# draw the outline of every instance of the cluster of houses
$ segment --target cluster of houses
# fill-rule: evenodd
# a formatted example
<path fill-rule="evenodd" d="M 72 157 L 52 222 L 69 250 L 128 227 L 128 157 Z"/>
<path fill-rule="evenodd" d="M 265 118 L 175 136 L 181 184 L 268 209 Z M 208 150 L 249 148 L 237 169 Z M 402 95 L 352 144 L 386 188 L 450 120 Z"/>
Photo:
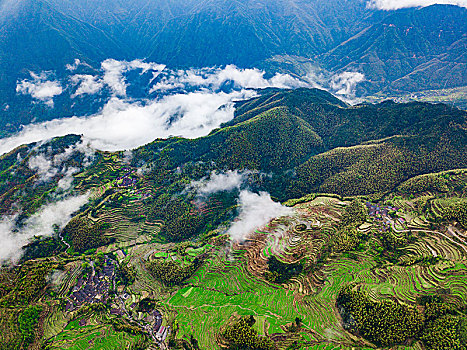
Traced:
<path fill-rule="evenodd" d="M 392 211 L 397 213 L 400 208 L 389 206 L 384 206 L 368 202 L 365 204 L 367 208 L 369 216 L 380 226 L 379 230 L 382 232 L 390 231 L 392 222 L 389 213 Z M 405 220 L 402 218 L 397 218 L 393 220 L 401 225 L 405 224 Z"/>
<path fill-rule="evenodd" d="M 130 172 L 116 179 L 116 186 L 120 188 L 132 187 L 133 186 L 137 183 L 138 179 L 134 176 L 132 176 L 132 172 Z"/>
<path fill-rule="evenodd" d="M 163 342 L 167 338 L 169 331 L 170 327 L 162 326 L 162 315 L 159 310 L 152 310 L 154 311 L 144 318 L 145 325 L 144 328 L 149 334 L 159 342 Z"/>
<path fill-rule="evenodd" d="M 161 343 L 166 339 L 169 333 L 170 327 L 162 326 L 163 317 L 160 311 L 156 309 L 151 312 L 145 317 L 141 319 L 138 319 L 133 316 L 135 314 L 130 312 L 136 308 L 137 304 L 136 302 L 132 302 L 128 307 L 126 306 L 127 302 L 130 298 L 129 294 L 125 292 L 118 294 L 116 300 L 119 305 L 114 307 L 110 310 L 111 314 L 123 316 L 131 319 L 135 322 L 153 338 L 156 342 Z"/>
<path fill-rule="evenodd" d="M 87 303 L 89 304 L 106 301 L 110 287 L 115 285 L 115 279 L 116 269 L 114 261 L 106 257 L 103 267 L 97 272 L 93 264 L 91 264 L 92 271 L 85 279 L 81 276 L 74 287 L 65 307 L 66 312 L 72 311 Z"/>
<path fill-rule="evenodd" d="M 136 189 L 135 187 L 135 186 L 139 179 L 138 179 L 137 175 L 134 174 L 134 171 L 129 171 L 122 176 L 117 178 L 115 182 L 116 187 L 119 188 L 127 188 L 134 187 L 135 191 L 134 193 L 139 196 L 140 199 L 151 197 L 152 195 L 150 192 Z"/>
<path fill-rule="evenodd" d="M 156 309 L 149 313 L 147 316 L 140 320 L 135 319 L 129 311 L 128 309 L 133 310 L 137 307 L 137 303 L 131 303 L 128 308 L 125 306 L 125 302 L 131 297 L 128 293 L 122 293 L 117 296 L 117 300 L 119 301 L 120 307 L 116 307 L 111 309 L 111 314 L 118 315 L 122 315 L 132 319 L 141 326 L 143 330 L 147 332 L 156 342 L 161 343 L 166 339 L 169 333 L 170 327 L 162 326 L 163 317 L 160 311 Z"/>
<path fill-rule="evenodd" d="M 109 297 L 109 290 L 114 290 L 116 285 L 116 277 L 117 263 L 106 256 L 103 265 L 99 270 L 92 261 L 90 265 L 91 270 L 85 278 L 79 277 L 69 297 L 65 308 L 67 312 L 71 312 L 86 304 L 91 304 L 101 302 L 105 303 Z M 163 318 L 160 310 L 152 310 L 145 318 L 138 320 L 131 311 L 136 308 L 137 303 L 133 302 L 127 306 L 130 295 L 125 292 L 119 292 L 116 296 L 119 305 L 112 307 L 110 313 L 113 315 L 126 317 L 131 319 L 135 322 L 153 338 L 157 343 L 162 344 L 169 334 L 170 328 L 162 325 Z M 85 326 L 88 322 L 84 318 L 79 321 L 80 326 Z"/>
<path fill-rule="evenodd" d="M 388 216 L 390 211 L 398 212 L 396 211 L 400 210 L 396 207 L 387 206 L 383 206 L 378 204 L 374 204 L 367 201 L 366 205 L 369 211 L 369 215 L 372 217 Z"/>

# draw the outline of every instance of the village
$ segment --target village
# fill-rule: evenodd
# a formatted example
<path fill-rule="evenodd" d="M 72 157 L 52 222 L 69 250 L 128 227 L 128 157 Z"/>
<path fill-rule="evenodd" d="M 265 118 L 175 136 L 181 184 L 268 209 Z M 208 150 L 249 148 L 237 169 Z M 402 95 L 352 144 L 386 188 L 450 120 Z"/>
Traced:
<path fill-rule="evenodd" d="M 390 206 L 386 206 L 378 204 L 374 204 L 367 201 L 365 204 L 368 210 L 368 214 L 373 221 L 379 226 L 379 232 L 387 232 L 393 230 L 397 232 L 399 230 L 396 225 L 403 227 L 406 222 L 405 218 L 397 217 L 399 208 Z"/>
<path fill-rule="evenodd" d="M 105 304 L 110 304 L 110 314 L 117 317 L 123 317 L 133 323 L 138 325 L 141 330 L 149 335 L 154 341 L 158 345 L 162 348 L 166 348 L 164 342 L 171 331 L 169 326 L 163 326 L 163 316 L 161 312 L 156 309 L 141 311 L 137 312 L 138 304 L 135 299 L 135 296 L 123 291 L 122 285 L 117 288 L 117 277 L 118 263 L 106 255 L 102 266 L 98 266 L 95 261 L 91 261 L 88 268 L 84 272 L 78 279 L 69 296 L 64 310 L 69 313 L 73 312 L 87 305 L 100 303 Z M 79 319 L 79 325 L 83 327 L 87 325 L 88 321 L 85 316 Z"/>

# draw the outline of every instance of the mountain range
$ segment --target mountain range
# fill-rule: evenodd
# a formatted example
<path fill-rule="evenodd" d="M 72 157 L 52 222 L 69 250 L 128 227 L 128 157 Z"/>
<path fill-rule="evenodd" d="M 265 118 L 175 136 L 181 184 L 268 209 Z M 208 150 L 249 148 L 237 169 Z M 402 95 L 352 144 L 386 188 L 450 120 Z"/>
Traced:
<path fill-rule="evenodd" d="M 0 0 L 0 335 L 0 350 L 162 349 L 313 350 L 350 349 L 467 350 L 467 18 L 467 0 Z"/>
<path fill-rule="evenodd" d="M 423 174 L 467 167 L 467 112 L 447 105 L 414 102 L 400 105 L 391 101 L 374 104 L 349 105 L 323 90 L 302 88 L 293 90 L 273 89 L 263 90 L 261 96 L 237 103 L 234 119 L 211 131 L 207 136 L 191 139 L 176 137 L 160 139 L 133 150 L 128 164 L 133 168 L 148 168 L 148 181 L 160 181 L 158 193 L 176 195 L 186 181 L 196 181 L 211 171 L 250 171 L 265 175 L 253 188 L 267 191 L 276 198 L 283 201 L 312 193 L 333 193 L 345 196 L 362 195 L 380 197 L 411 177 Z M 50 177 L 38 185 L 33 179 L 48 173 L 53 165 L 49 162 L 34 170 L 30 159 L 43 153 L 52 159 L 80 142 L 81 137 L 77 135 L 53 139 L 49 142 L 25 145 L 3 155 L 0 201 L 5 214 L 25 204 L 24 211 L 32 210 L 48 199 L 51 192 L 69 168 L 79 170 L 83 165 L 82 154 L 78 153 L 80 160 L 70 158 L 71 164 L 59 162 L 61 171 L 52 171 Z M 98 185 L 107 177 L 105 169 L 103 176 L 91 177 L 91 183 L 77 185 L 81 190 Z M 99 172 L 102 165 L 100 161 L 92 166 L 84 168 L 85 173 Z M 191 169 L 188 178 L 176 175 L 184 169 Z M 124 152 L 116 152 L 115 156 L 122 157 Z M 32 198 L 37 198 L 38 202 L 32 206 Z M 119 176 L 118 171 L 107 176 Z"/>
<path fill-rule="evenodd" d="M 464 85 L 467 78 L 467 20 L 467 9 L 454 6 L 433 5 L 428 7 L 414 10 L 407 10 L 391 14 L 386 17 L 380 22 L 370 26 L 340 44 L 320 57 L 322 64 L 330 70 L 347 70 L 363 72 L 368 79 L 361 87 L 371 93 L 377 91 L 410 92 L 425 89 L 443 89 L 449 87 Z"/>
<path fill-rule="evenodd" d="M 46 71 L 63 78 L 67 72 L 65 67 L 78 59 L 87 67 L 84 71 L 97 72 L 105 59 L 130 60 L 137 58 L 164 64 L 174 69 L 180 68 L 234 65 L 241 67 L 259 67 L 270 73 L 279 72 L 297 75 L 319 75 L 326 72 L 337 74 L 348 71 L 364 73 L 364 81 L 359 84 L 356 91 L 359 97 L 377 93 L 390 95 L 432 89 L 452 88 L 465 85 L 467 71 L 466 26 L 467 9 L 459 6 L 442 5 L 386 11 L 375 9 L 363 0 L 287 0 L 232 1 L 218 0 L 195 1 L 163 0 L 102 1 L 36 0 L 2 0 L 0 19 L 0 116 L 4 130 L 16 131 L 19 125 L 28 123 L 44 114 L 52 118 L 69 115 L 74 103 L 69 99 L 59 98 L 53 111 L 32 105 L 30 100 L 17 92 L 17 82 L 30 77 L 30 72 L 37 74 Z M 84 114 L 91 114 L 96 109 L 82 107 Z"/>

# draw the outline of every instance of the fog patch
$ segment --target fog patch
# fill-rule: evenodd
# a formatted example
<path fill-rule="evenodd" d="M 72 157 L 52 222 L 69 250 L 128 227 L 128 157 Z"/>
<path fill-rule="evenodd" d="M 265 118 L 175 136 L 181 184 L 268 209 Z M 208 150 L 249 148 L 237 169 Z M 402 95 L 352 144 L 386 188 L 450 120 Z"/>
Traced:
<path fill-rule="evenodd" d="M 70 96 L 73 98 L 84 94 L 88 94 L 92 95 L 97 93 L 101 91 L 104 86 L 104 82 L 97 77 L 92 75 L 82 74 L 77 74 L 70 77 L 72 84 L 78 86 L 75 92 Z"/>
<path fill-rule="evenodd" d="M 103 82 L 108 86 L 109 86 L 115 95 L 123 97 L 126 96 L 126 91 L 127 85 L 126 80 L 123 74 L 126 72 L 137 69 L 142 69 L 141 75 L 149 70 L 158 71 L 156 72 L 162 71 L 166 65 L 153 63 L 148 63 L 141 60 L 125 61 L 120 61 L 113 59 L 108 59 L 102 62 L 101 67 L 103 71 Z"/>
<path fill-rule="evenodd" d="M 228 93 L 222 92 L 214 93 L 206 91 L 169 95 L 157 100 L 149 101 L 145 104 L 140 102 L 125 101 L 114 97 L 106 104 L 100 113 L 87 117 L 74 117 L 53 120 L 38 124 L 31 124 L 26 126 L 14 136 L 0 140 L 0 154 L 4 154 L 21 145 L 70 134 L 83 135 L 90 143 L 93 148 L 106 151 L 117 151 L 127 149 L 133 149 L 151 142 L 156 139 L 177 136 L 189 138 L 195 138 L 206 135 L 212 130 L 233 118 L 234 114 L 234 101 L 251 98 L 257 95 L 253 90 L 243 90 Z"/>
<path fill-rule="evenodd" d="M 223 68 L 206 68 L 185 70 L 171 71 L 164 72 L 157 83 L 152 86 L 150 92 L 165 92 L 170 90 L 183 89 L 188 89 L 194 86 L 206 88 L 216 91 L 224 87 L 228 83 L 230 89 L 240 89 L 242 88 L 255 89 L 271 87 L 282 88 L 288 88 L 309 87 L 307 82 L 293 77 L 287 74 L 276 74 L 269 79 L 265 79 L 265 72 L 258 69 L 241 69 L 233 65 L 228 65 Z"/>
<path fill-rule="evenodd" d="M 123 153 L 123 159 L 122 159 L 125 164 L 130 164 L 133 158 L 133 152 L 130 150 L 125 150 Z"/>
<path fill-rule="evenodd" d="M 374 8 L 384 10 L 395 10 L 403 8 L 418 7 L 424 7 L 437 4 L 448 5 L 455 5 L 467 8 L 467 0 L 371 0 L 367 3 L 369 8 Z"/>
<path fill-rule="evenodd" d="M 88 116 L 76 116 L 27 125 L 19 132 L 11 137 L 0 139 L 0 154 L 8 152 L 20 145 L 69 134 L 83 135 L 90 143 L 93 148 L 105 151 L 119 151 L 137 148 L 153 141 L 158 138 L 178 137 L 195 138 L 207 135 L 211 131 L 234 117 L 234 102 L 258 96 L 257 89 L 272 88 L 329 87 L 329 79 L 333 81 L 332 86 L 341 96 L 354 93 L 356 84 L 363 80 L 363 74 L 354 72 L 344 72 L 334 78 L 308 75 L 300 79 L 286 74 L 277 74 L 266 79 L 266 73 L 258 69 L 242 69 L 232 65 L 221 67 L 181 70 L 171 70 L 160 64 L 140 60 L 124 61 L 109 59 L 102 62 L 100 71 L 96 75 L 82 74 L 74 74 L 61 82 L 71 85 L 66 88 L 74 93 L 70 97 L 97 94 L 105 90 L 110 92 L 110 98 L 107 94 L 105 104 L 98 113 Z M 127 96 L 126 92 L 128 84 L 126 73 L 136 70 L 140 75 L 152 73 L 152 78 L 146 77 L 140 81 L 148 84 L 144 90 L 148 97 L 134 99 Z M 61 92 L 61 88 L 51 94 L 34 95 L 49 103 L 53 103 L 52 95 Z M 84 63 L 75 61 L 68 70 L 78 70 Z M 31 75 L 41 82 L 49 75 Z M 18 90 L 29 91 L 26 83 L 19 85 Z M 328 79 L 320 85 L 316 80 Z M 47 83 L 56 84 L 61 83 L 48 81 Z"/>
<path fill-rule="evenodd" d="M 249 171 L 243 171 L 233 170 L 235 171 L 228 170 L 227 172 L 221 173 L 214 171 L 210 175 L 209 179 L 202 179 L 198 181 L 194 181 L 190 183 L 189 188 L 196 191 L 199 196 L 204 196 L 223 191 L 231 191 L 235 189 L 240 189 L 242 185 L 247 178 L 253 172 Z"/>
<path fill-rule="evenodd" d="M 267 192 L 254 193 L 247 190 L 242 190 L 238 199 L 239 209 L 239 215 L 227 231 L 232 241 L 241 243 L 245 241 L 255 230 L 265 226 L 273 219 L 279 217 L 293 214 L 293 209 L 282 205 L 279 203 L 273 201 Z"/>
<path fill-rule="evenodd" d="M 266 192 L 255 193 L 246 188 L 245 184 L 248 179 L 254 172 L 246 170 L 244 171 L 232 170 L 221 173 L 213 171 L 208 179 L 202 179 L 191 183 L 188 187 L 189 190 L 195 190 L 198 196 L 206 196 L 223 191 L 239 190 L 239 196 L 237 200 L 238 206 L 238 215 L 227 230 L 232 242 L 242 243 L 257 229 L 266 225 L 273 219 L 281 216 L 293 214 L 293 209 L 282 205 L 272 200 L 270 195 Z"/>
<path fill-rule="evenodd" d="M 74 175 L 80 172 L 81 170 L 80 168 L 72 167 L 65 169 L 64 173 L 63 171 L 64 176 L 58 181 L 57 186 L 57 187 L 63 191 L 67 191 L 67 190 L 71 189 L 74 179 L 73 175 Z"/>
<path fill-rule="evenodd" d="M 357 84 L 364 81 L 364 74 L 357 72 L 344 72 L 333 76 L 331 82 L 331 87 L 335 92 L 336 95 L 343 95 L 349 97 L 354 97 L 356 89 Z"/>
<path fill-rule="evenodd" d="M 81 166 L 86 167 L 90 165 L 95 155 L 95 150 L 91 148 L 83 141 L 80 141 L 75 144 L 68 147 L 62 152 L 54 155 L 50 153 L 51 149 L 45 152 L 32 156 L 28 162 L 28 167 L 38 175 L 37 182 L 48 182 L 58 175 L 64 176 L 58 181 L 57 187 L 63 191 L 69 190 L 74 179 L 73 175 L 81 171 L 83 169 L 76 167 L 67 167 L 65 162 L 76 153 L 82 153 L 84 157 L 82 158 Z"/>
<path fill-rule="evenodd" d="M 28 162 L 28 167 L 32 170 L 36 172 L 39 178 L 39 181 L 43 181 L 46 182 L 53 178 L 53 177 L 57 175 L 58 169 L 53 166 L 51 159 L 47 159 L 45 155 L 40 154 L 30 158 Z"/>
<path fill-rule="evenodd" d="M 55 269 L 51 271 L 47 277 L 47 282 L 53 286 L 56 287 L 60 286 L 65 278 L 67 277 L 67 271 Z"/>
<path fill-rule="evenodd" d="M 80 59 L 75 59 L 73 63 L 71 64 L 66 64 L 65 68 L 69 71 L 73 72 L 74 71 L 81 65 L 81 63 Z"/>
<path fill-rule="evenodd" d="M 48 237 L 52 236 L 56 229 L 60 229 L 64 228 L 71 218 L 73 213 L 79 210 L 82 206 L 88 202 L 89 194 L 72 196 L 56 202 L 42 206 L 33 216 L 29 217 L 21 227 L 17 227 L 15 220 L 16 216 L 4 216 L 0 221 L 0 242 L 3 242 L 0 246 L 0 263 L 10 262 L 14 263 L 18 261 L 22 254 L 22 248 L 33 240 L 35 236 Z"/>
<path fill-rule="evenodd" d="M 365 80 L 364 74 L 357 71 L 347 71 L 333 72 L 327 70 L 315 63 L 310 61 L 305 61 L 305 62 L 289 56 L 281 56 L 277 55 L 270 60 L 280 68 L 285 65 L 295 67 L 294 70 L 300 80 L 306 82 L 308 87 L 325 90 L 343 100 L 351 103 L 355 98 L 356 90 L 356 86 L 360 83 Z"/>
<path fill-rule="evenodd" d="M 18 82 L 16 88 L 16 92 L 26 95 L 30 95 L 34 99 L 41 102 L 45 103 L 48 107 L 53 107 L 54 104 L 53 99 L 56 96 L 61 94 L 63 90 L 61 85 L 59 81 L 53 80 L 49 80 L 50 72 L 44 72 L 37 74 L 30 72 L 31 79 L 25 79 Z"/>

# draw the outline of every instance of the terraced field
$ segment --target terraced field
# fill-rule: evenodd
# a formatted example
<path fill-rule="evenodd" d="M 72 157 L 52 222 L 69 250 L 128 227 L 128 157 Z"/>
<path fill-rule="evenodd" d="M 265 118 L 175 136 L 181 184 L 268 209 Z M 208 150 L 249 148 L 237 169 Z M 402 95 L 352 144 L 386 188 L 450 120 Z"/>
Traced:
<path fill-rule="evenodd" d="M 58 266 L 46 276 L 51 286 L 34 302 L 49 311 L 39 321 L 39 328 L 50 349 L 131 349 L 140 344 L 159 346 L 164 349 L 190 347 L 194 338 L 201 349 L 221 349 L 227 344 L 222 335 L 223 331 L 242 317 L 254 316 L 253 330 L 259 335 L 271 339 L 278 350 L 307 349 L 375 349 L 375 345 L 344 327 L 342 314 L 337 304 L 339 294 L 345 286 L 355 286 L 373 301 L 394 301 L 400 304 L 419 307 L 420 296 L 442 295 L 445 300 L 461 309 L 467 305 L 467 232 L 456 220 L 446 220 L 446 211 L 465 197 L 465 188 L 460 185 L 465 181 L 466 172 L 441 173 L 433 176 L 445 178 L 441 192 L 427 187 L 432 181 L 416 179 L 397 190 L 379 198 L 344 198 L 336 195 L 314 194 L 286 203 L 293 208 L 293 214 L 272 219 L 266 226 L 259 227 L 242 242 L 230 240 L 225 223 L 179 241 L 170 241 L 164 232 L 165 222 L 152 216 L 154 199 L 161 195 L 156 181 L 131 171 L 118 157 L 104 154 L 92 172 L 77 174 L 78 188 L 91 191 L 92 205 L 79 214 L 94 225 L 105 225 L 100 234 L 110 239 L 110 243 L 79 254 L 69 247 L 67 252 L 50 258 Z M 119 265 L 118 281 L 111 293 L 111 301 L 96 311 L 81 308 L 71 311 L 66 310 L 64 301 L 72 293 L 80 277 L 89 273 L 89 262 L 98 260 L 99 254 L 111 256 Z M 221 197 L 200 200 L 193 196 L 186 201 L 187 218 L 199 216 L 211 220 L 226 207 Z M 176 284 L 168 284 L 151 269 L 151 262 L 164 262 L 171 268 L 184 268 L 196 262 L 196 268 Z M 169 329 L 165 341 L 155 340 L 156 333 L 140 326 L 153 322 L 148 311 L 141 306 L 147 303 L 161 314 L 160 326 Z M 297 271 L 277 280 L 270 264 L 275 258 L 281 267 L 300 267 Z M 425 349 L 420 340 L 412 340 L 403 345 L 393 345 L 391 349 Z M 347 218 L 356 202 L 364 212 L 363 219 Z M 402 189 L 421 184 L 423 189 L 414 196 L 405 194 Z M 186 187 L 188 180 L 181 178 L 177 192 Z M 166 197 L 169 204 L 175 195 Z M 124 270 L 131 275 L 122 277 Z"/>
<path fill-rule="evenodd" d="M 396 216 L 377 219 L 370 216 L 357 229 L 362 238 L 357 249 L 342 252 L 332 250 L 333 238 L 340 234 L 339 223 L 350 201 L 331 196 L 318 196 L 310 200 L 295 204 L 293 215 L 275 219 L 249 236 L 245 242 L 217 243 L 219 236 L 207 241 L 195 241 L 178 244 L 158 241 L 158 233 L 162 223 L 135 222 L 127 220 L 129 213 L 144 213 L 145 209 L 139 199 L 134 199 L 117 208 L 108 207 L 105 200 L 98 215 L 91 215 L 93 220 L 111 223 L 116 242 L 97 250 L 107 253 L 119 253 L 119 261 L 135 268 L 137 278 L 131 286 L 121 286 L 119 290 L 129 293 L 128 305 L 152 297 L 164 315 L 163 325 L 174 327 L 175 338 L 189 342 L 192 336 L 197 339 L 200 349 L 217 349 L 222 341 L 218 338 L 225 325 L 240 317 L 253 315 L 256 320 L 254 328 L 260 335 L 273 338 L 278 349 L 288 349 L 296 343 L 303 349 L 371 349 L 372 344 L 344 330 L 341 316 L 336 306 L 337 297 L 344 286 L 351 284 L 357 285 L 374 300 L 396 300 L 401 304 L 414 305 L 420 296 L 441 291 L 456 305 L 467 304 L 467 252 L 465 248 L 466 231 L 454 225 L 433 226 L 432 222 L 414 208 L 413 201 L 401 198 L 392 199 L 392 205 L 397 208 Z M 44 336 L 51 340 L 51 349 L 105 349 L 126 348 L 140 339 L 125 332 L 117 332 L 102 319 L 90 317 L 85 327 L 78 324 L 79 317 L 68 315 L 57 307 L 44 324 Z M 157 259 L 165 259 L 184 265 L 199 257 L 204 259 L 200 268 L 180 286 L 167 287 L 153 276 L 146 266 L 147 262 Z M 269 261 L 273 256 L 285 264 L 303 264 L 304 271 L 279 284 L 268 280 Z M 388 236 L 403 241 L 407 235 L 412 238 L 395 251 L 398 261 L 393 263 L 378 253 L 382 231 L 381 222 L 389 222 Z M 75 283 L 81 272 L 80 264 L 75 262 L 68 264 L 55 289 L 58 295 L 65 295 Z M 393 347 L 399 349 L 422 349 L 421 343 L 415 341 L 412 345 Z M 298 317 L 302 322 L 298 330 L 290 328 Z M 445 202 L 436 199 L 432 207 L 434 211 Z M 429 263 L 423 263 L 424 259 L 434 259 Z M 425 197 L 433 199 L 433 195 L 424 194 Z"/>
<path fill-rule="evenodd" d="M 179 289 L 165 301 L 166 305 L 176 311 L 179 324 L 178 336 L 188 339 L 191 334 L 197 335 L 201 348 L 216 348 L 217 332 L 232 315 L 243 316 L 254 315 L 259 323 L 255 326 L 260 334 L 288 334 L 288 340 L 276 342 L 280 349 L 286 349 L 294 339 L 300 339 L 303 349 L 344 349 L 365 344 L 343 329 L 340 316 L 335 306 L 337 296 L 342 287 L 350 283 L 358 284 L 375 300 L 395 299 L 404 304 L 414 304 L 418 296 L 442 290 L 448 290 L 451 296 L 459 304 L 466 303 L 467 279 L 466 255 L 461 246 L 446 237 L 442 232 L 426 230 L 425 225 L 417 225 L 416 217 L 410 221 L 409 230 L 415 234 L 424 232 L 423 236 L 403 248 L 403 257 L 430 255 L 440 258 L 433 265 L 413 264 L 409 266 L 387 263 L 381 264 L 374 260 L 374 253 L 369 248 L 375 238 L 369 238 L 366 249 L 342 255 L 331 254 L 320 269 L 301 274 L 280 285 L 269 282 L 264 278 L 268 258 L 273 255 L 285 262 L 292 263 L 306 256 L 307 261 L 316 262 L 322 248 L 335 233 L 340 214 L 347 203 L 334 198 L 319 197 L 311 202 L 297 204 L 295 216 L 275 219 L 268 226 L 256 231 L 245 243 L 216 250 L 209 261 L 186 282 L 186 287 Z M 287 327 L 297 316 L 304 322 L 299 334 L 288 332 Z M 370 219 L 361 226 L 360 232 L 371 235 L 379 229 Z M 402 349 L 421 349 L 418 343 L 410 347 L 398 347 Z M 296 230 L 302 222 L 307 224 L 306 229 Z M 410 213 L 400 213 L 402 217 L 408 218 Z"/>
<path fill-rule="evenodd" d="M 113 327 L 96 325 L 80 326 L 76 320 L 67 325 L 64 331 L 54 338 L 54 342 L 50 349 L 67 349 L 74 350 L 97 349 L 107 350 L 122 349 L 128 348 L 132 344 L 141 337 L 139 336 L 131 336 L 124 332 L 116 332 L 111 328 Z"/>

